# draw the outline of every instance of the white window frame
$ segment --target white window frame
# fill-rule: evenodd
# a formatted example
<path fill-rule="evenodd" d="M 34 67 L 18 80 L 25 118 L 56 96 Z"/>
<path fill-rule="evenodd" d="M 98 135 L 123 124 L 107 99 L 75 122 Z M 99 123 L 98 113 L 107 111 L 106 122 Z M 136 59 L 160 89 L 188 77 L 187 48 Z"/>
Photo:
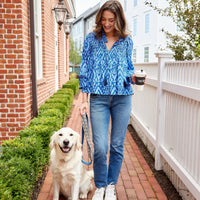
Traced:
<path fill-rule="evenodd" d="M 145 47 L 144 48 L 144 60 L 145 64 L 147 62 L 149 62 L 149 47 L 147 46 Z"/>
<path fill-rule="evenodd" d="M 37 80 L 43 78 L 43 73 L 42 56 L 42 25 L 41 8 L 41 0 L 34 0 L 34 24 L 35 34 L 34 32 L 35 38 L 35 54 L 36 72 L 36 76 Z"/>
<path fill-rule="evenodd" d="M 134 38 L 137 34 L 137 18 L 135 18 L 137 17 L 133 18 L 133 36 Z"/>
<path fill-rule="evenodd" d="M 148 34 L 150 31 L 150 15 L 151 14 L 147 13 L 145 15 L 145 34 Z"/>
<path fill-rule="evenodd" d="M 124 0 L 124 11 L 127 11 L 127 0 Z"/>

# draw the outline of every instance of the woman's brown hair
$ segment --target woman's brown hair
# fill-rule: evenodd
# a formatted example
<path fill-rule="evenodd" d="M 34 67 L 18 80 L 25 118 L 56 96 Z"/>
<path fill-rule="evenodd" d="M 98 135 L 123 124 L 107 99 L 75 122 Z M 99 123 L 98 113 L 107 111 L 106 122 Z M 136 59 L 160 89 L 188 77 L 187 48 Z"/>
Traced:
<path fill-rule="evenodd" d="M 106 10 L 112 12 L 115 16 L 115 29 L 116 35 L 122 38 L 124 38 L 128 35 L 126 31 L 126 21 L 124 13 L 122 6 L 120 2 L 116 0 L 108 0 L 108 1 L 104 3 L 97 13 L 95 23 L 96 23 L 96 27 L 94 31 L 96 34 L 96 38 L 101 38 L 102 36 L 102 28 L 103 28 L 101 23 L 103 12 Z"/>

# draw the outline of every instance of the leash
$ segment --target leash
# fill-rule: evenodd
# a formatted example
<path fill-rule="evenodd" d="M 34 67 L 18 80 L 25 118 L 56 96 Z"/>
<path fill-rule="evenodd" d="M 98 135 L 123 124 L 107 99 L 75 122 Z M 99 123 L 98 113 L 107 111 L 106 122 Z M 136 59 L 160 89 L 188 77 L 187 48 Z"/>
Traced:
<path fill-rule="evenodd" d="M 85 134 L 87 145 L 87 150 L 90 161 L 91 162 L 88 162 L 84 161 L 83 154 L 82 156 L 82 160 L 81 160 L 83 164 L 88 165 L 90 165 L 92 163 L 93 159 L 93 151 L 91 145 L 89 134 L 89 126 L 88 117 L 86 113 L 85 112 L 82 116 L 82 120 L 81 118 L 82 124 L 82 151 L 83 149 L 84 136 Z"/>

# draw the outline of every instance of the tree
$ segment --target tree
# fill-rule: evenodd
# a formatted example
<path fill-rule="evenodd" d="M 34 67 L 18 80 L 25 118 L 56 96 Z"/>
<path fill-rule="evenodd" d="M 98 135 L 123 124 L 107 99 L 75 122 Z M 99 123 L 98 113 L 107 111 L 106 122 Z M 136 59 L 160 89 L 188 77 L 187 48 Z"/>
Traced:
<path fill-rule="evenodd" d="M 82 58 L 79 52 L 80 52 L 80 49 L 77 49 L 75 46 L 75 44 L 72 38 L 70 36 L 70 43 L 69 56 L 69 60 L 72 64 L 77 65 L 79 65 L 81 62 L 81 58 Z"/>
<path fill-rule="evenodd" d="M 167 42 L 167 46 L 174 52 L 174 56 L 176 60 L 186 60 L 199 59 L 200 55 L 200 16 L 199 12 L 200 8 L 200 0 L 166 0 L 168 3 L 168 7 L 164 8 L 166 9 L 159 8 L 152 4 L 153 3 L 149 0 L 145 0 L 145 4 L 151 7 L 163 16 L 167 16 L 172 18 L 172 20 L 176 23 L 179 30 L 185 34 L 176 34 L 174 35 L 163 29 L 162 31 L 166 34 Z"/>

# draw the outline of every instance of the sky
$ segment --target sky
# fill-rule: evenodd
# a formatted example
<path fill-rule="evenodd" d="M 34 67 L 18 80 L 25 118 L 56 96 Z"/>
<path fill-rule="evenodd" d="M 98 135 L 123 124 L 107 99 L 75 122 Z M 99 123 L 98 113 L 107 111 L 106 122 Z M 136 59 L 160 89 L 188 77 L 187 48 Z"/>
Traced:
<path fill-rule="evenodd" d="M 101 1 L 99 0 L 76 0 L 76 17 L 77 17 L 81 14 L 86 10 L 91 7 L 92 7 Z"/>

